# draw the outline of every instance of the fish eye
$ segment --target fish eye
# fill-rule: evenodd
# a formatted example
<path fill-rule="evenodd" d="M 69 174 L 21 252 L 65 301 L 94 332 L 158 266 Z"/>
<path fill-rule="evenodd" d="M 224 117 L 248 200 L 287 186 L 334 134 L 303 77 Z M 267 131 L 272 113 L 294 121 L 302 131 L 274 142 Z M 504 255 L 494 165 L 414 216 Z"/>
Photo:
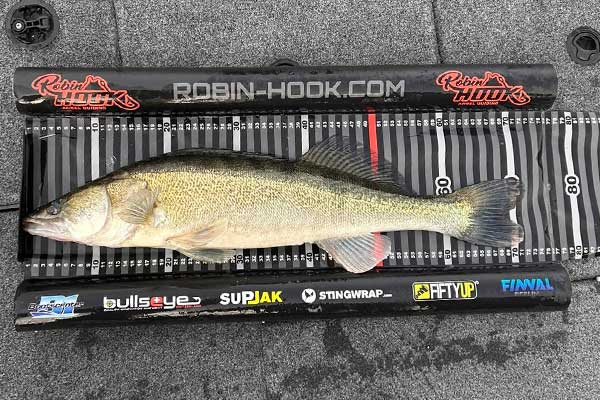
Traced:
<path fill-rule="evenodd" d="M 49 215 L 56 215 L 60 212 L 61 208 L 61 205 L 59 201 L 54 201 L 48 206 L 47 210 L 46 210 Z"/>

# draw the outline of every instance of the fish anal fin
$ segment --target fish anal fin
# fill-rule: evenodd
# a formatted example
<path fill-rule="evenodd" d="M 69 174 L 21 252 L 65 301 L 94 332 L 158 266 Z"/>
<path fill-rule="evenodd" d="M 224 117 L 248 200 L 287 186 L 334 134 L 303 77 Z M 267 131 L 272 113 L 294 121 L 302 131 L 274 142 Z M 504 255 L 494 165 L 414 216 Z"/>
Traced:
<path fill-rule="evenodd" d="M 316 242 L 317 245 L 329 253 L 333 259 L 348 271 L 354 273 L 362 273 L 370 270 L 389 255 L 391 251 L 391 240 L 386 236 L 378 234 L 368 234 L 356 237 L 336 239 L 327 239 Z"/>
<path fill-rule="evenodd" d="M 348 137 L 337 135 L 328 138 L 310 149 L 302 157 L 301 162 L 313 164 L 323 168 L 337 171 L 367 181 L 376 188 L 388 192 L 411 196 L 416 195 L 407 186 L 404 179 L 392 165 L 390 162 L 380 159 L 374 165 L 372 162 L 372 156 L 365 151 L 361 145 L 353 146 Z"/>

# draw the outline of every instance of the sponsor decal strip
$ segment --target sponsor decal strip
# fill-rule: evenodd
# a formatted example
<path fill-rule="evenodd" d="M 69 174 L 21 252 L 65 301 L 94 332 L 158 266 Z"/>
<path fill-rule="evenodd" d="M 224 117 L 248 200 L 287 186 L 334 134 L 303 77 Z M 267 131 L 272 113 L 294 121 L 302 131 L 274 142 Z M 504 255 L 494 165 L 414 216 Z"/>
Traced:
<path fill-rule="evenodd" d="M 442 87 L 443 91 L 454 92 L 453 102 L 460 106 L 492 106 L 508 102 L 516 106 L 523 106 L 530 103 L 531 99 L 522 86 L 518 85 L 510 85 L 504 76 L 499 73 L 486 71 L 483 77 L 468 76 L 459 71 L 451 70 L 440 74 L 436 80 L 436 84 Z"/>
<path fill-rule="evenodd" d="M 477 287 L 480 282 L 467 280 L 468 281 L 415 282 L 412 284 L 413 292 L 413 299 L 418 302 L 423 301 L 456 300 L 472 300 L 477 298 Z"/>
<path fill-rule="evenodd" d="M 110 88 L 106 80 L 100 76 L 92 75 L 87 75 L 83 81 L 63 79 L 62 75 L 50 73 L 38 77 L 32 82 L 31 87 L 41 95 L 53 98 L 53 102 L 54 106 L 59 107 L 63 110 L 81 110 L 98 111 L 105 110 L 110 107 L 116 107 L 128 111 L 132 111 L 140 108 L 140 103 L 128 94 L 126 90 L 114 90 Z"/>
<path fill-rule="evenodd" d="M 219 298 L 220 299 L 219 304 L 224 305 L 248 305 L 252 306 L 255 305 L 276 304 L 283 303 L 282 290 L 270 291 L 257 291 L 250 291 L 232 292 L 222 293 Z"/>
<path fill-rule="evenodd" d="M 79 294 L 69 295 L 70 296 L 58 295 L 49 295 L 41 296 L 38 302 L 29 304 L 28 308 L 30 316 L 35 319 L 42 318 L 60 319 L 61 318 L 70 318 L 77 317 L 76 309 L 82 307 L 83 303 L 78 301 Z"/>
<path fill-rule="evenodd" d="M 192 100 L 205 102 L 210 101 L 226 102 L 231 101 L 252 101 L 257 97 L 270 100 L 297 99 L 305 99 L 366 98 L 388 97 L 395 96 L 404 97 L 405 81 L 401 80 L 392 81 L 388 80 L 372 80 L 328 81 L 268 81 L 260 88 L 253 82 L 172 82 L 173 102 L 184 102 Z"/>
<path fill-rule="evenodd" d="M 511 292 L 517 295 L 533 295 L 542 292 L 554 292 L 554 288 L 551 283 L 550 279 L 546 277 L 542 278 L 538 277 L 532 278 L 524 278 L 502 279 L 500 282 L 503 292 Z"/>
<path fill-rule="evenodd" d="M 365 289 L 326 290 L 316 290 L 312 288 L 306 288 L 301 292 L 301 297 L 304 303 L 311 304 L 317 301 L 346 300 L 378 299 L 381 298 L 392 298 L 392 293 L 387 293 L 382 289 L 377 288 Z"/>
<path fill-rule="evenodd" d="M 131 311 L 148 310 L 157 311 L 181 309 L 200 308 L 202 299 L 198 296 L 189 296 L 185 295 L 173 296 L 142 296 L 134 294 L 124 298 L 114 298 L 103 296 L 103 305 L 104 311 Z"/>

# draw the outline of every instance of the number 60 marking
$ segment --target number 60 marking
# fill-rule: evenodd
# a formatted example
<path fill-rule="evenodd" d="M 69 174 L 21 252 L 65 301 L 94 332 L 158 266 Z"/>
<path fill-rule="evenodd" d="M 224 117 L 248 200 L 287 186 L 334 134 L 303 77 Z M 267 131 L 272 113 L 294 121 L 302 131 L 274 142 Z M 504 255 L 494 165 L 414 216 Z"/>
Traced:
<path fill-rule="evenodd" d="M 436 193 L 438 195 L 443 195 L 452 193 L 452 183 L 450 178 L 446 176 L 439 176 L 435 179 Z"/>
<path fill-rule="evenodd" d="M 580 181 L 578 176 L 571 174 L 567 174 L 564 179 L 565 187 L 565 193 L 569 196 L 578 196 L 580 193 Z"/>

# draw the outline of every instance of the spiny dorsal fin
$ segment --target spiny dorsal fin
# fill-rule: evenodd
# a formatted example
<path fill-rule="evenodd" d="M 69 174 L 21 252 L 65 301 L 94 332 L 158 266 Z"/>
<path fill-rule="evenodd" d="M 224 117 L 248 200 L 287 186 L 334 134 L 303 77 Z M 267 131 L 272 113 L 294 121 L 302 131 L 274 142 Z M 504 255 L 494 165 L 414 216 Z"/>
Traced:
<path fill-rule="evenodd" d="M 402 176 L 396 172 L 390 162 L 383 160 L 379 160 L 374 166 L 371 161 L 371 157 L 365 153 L 364 148 L 358 145 L 356 148 L 352 145 L 348 137 L 337 135 L 329 138 L 319 143 L 303 155 L 301 162 L 314 164 L 329 169 L 338 171 L 369 182 L 379 189 L 389 192 L 410 196 L 414 196 L 414 194 L 406 185 Z"/>

